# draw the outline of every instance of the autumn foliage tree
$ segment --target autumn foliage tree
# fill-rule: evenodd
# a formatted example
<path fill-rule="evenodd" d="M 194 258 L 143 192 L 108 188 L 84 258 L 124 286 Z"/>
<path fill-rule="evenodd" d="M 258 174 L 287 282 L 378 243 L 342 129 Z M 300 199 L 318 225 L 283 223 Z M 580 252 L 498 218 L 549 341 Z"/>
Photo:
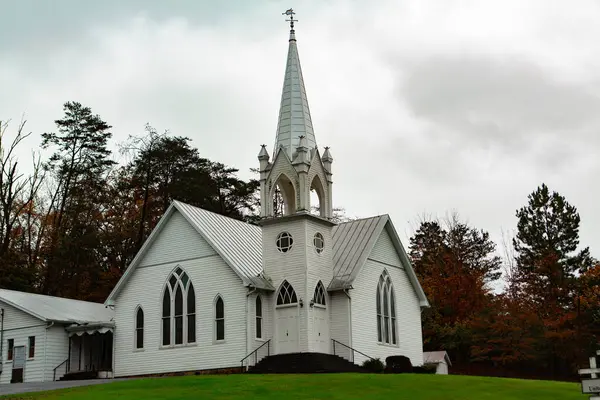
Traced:
<path fill-rule="evenodd" d="M 413 265 L 432 307 L 423 312 L 423 330 L 426 349 L 434 350 L 445 349 L 451 353 L 455 361 L 467 362 L 470 358 L 474 317 L 487 308 L 490 300 L 490 285 L 500 277 L 501 259 L 495 254 L 495 245 L 487 232 L 478 230 L 459 220 L 458 215 L 453 215 L 444 226 L 438 221 L 423 221 L 410 240 L 410 255 Z"/>

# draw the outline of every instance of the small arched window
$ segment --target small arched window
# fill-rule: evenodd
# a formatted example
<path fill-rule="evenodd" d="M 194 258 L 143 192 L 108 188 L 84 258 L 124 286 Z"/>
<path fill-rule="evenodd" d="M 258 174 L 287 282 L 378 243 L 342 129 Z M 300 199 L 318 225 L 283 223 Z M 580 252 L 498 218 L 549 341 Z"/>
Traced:
<path fill-rule="evenodd" d="M 225 330 L 224 307 L 224 303 L 220 295 L 216 297 L 215 306 L 215 337 L 217 341 L 223 341 L 225 338 Z"/>
<path fill-rule="evenodd" d="M 314 292 L 313 299 L 313 303 L 318 305 L 325 306 L 326 306 L 325 290 L 324 286 L 321 281 L 319 281 L 316 286 Z"/>
<path fill-rule="evenodd" d="M 144 345 L 144 313 L 142 308 L 138 307 L 136 312 L 136 316 L 135 318 L 136 322 L 135 327 L 135 349 L 143 349 Z"/>
<path fill-rule="evenodd" d="M 395 297 L 392 283 L 388 273 L 384 270 L 380 277 L 377 288 L 376 295 L 377 328 L 378 336 L 378 341 L 382 343 L 395 345 L 397 342 L 396 321 L 395 304 Z"/>
<path fill-rule="evenodd" d="M 194 287 L 186 272 L 179 265 L 171 274 L 166 282 L 163 296 L 162 309 L 162 346 L 179 345 L 196 342 L 196 326 L 195 322 L 196 314 L 196 303 Z"/>
<path fill-rule="evenodd" d="M 255 307 L 255 312 L 256 338 L 258 339 L 262 339 L 262 300 L 260 295 L 259 294 L 256 298 Z"/>
<path fill-rule="evenodd" d="M 284 305 L 293 304 L 297 303 L 297 296 L 294 289 L 290 283 L 286 279 L 282 284 L 279 291 L 277 299 L 277 305 Z"/>

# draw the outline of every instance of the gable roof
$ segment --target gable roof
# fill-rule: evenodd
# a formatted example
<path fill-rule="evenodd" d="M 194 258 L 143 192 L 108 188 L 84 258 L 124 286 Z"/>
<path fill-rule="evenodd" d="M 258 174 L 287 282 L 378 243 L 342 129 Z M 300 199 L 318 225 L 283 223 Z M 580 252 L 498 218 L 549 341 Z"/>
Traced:
<path fill-rule="evenodd" d="M 262 228 L 257 226 L 177 201 L 173 201 L 113 290 L 106 300 L 108 304 L 112 301 L 124 286 L 143 257 L 168 221 L 173 212 L 178 211 L 215 250 L 240 278 L 244 285 L 267 290 L 276 290 L 263 274 L 262 257 Z M 408 258 L 388 215 L 383 215 L 344 223 L 333 227 L 333 251 L 334 277 L 328 289 L 337 290 L 348 288 L 356 278 L 380 235 L 383 229 L 387 229 L 422 306 L 429 305 Z"/>
<path fill-rule="evenodd" d="M 23 292 L 4 289 L 0 289 L 0 301 L 5 303 L 30 315 L 43 321 L 50 322 L 78 323 L 85 322 L 110 322 L 114 316 L 114 312 L 106 307 L 101 303 L 90 302 L 51 296 Z"/>
<path fill-rule="evenodd" d="M 215 250 L 240 278 L 244 285 L 264 289 L 274 290 L 273 286 L 262 276 L 262 243 L 261 228 L 257 226 L 196 207 L 174 200 L 144 243 L 123 275 L 109 295 L 105 303 L 110 304 L 122 289 L 133 273 L 174 212 L 179 211 L 186 220 L 209 244 Z"/>
<path fill-rule="evenodd" d="M 429 303 L 416 275 L 411 263 L 389 216 L 388 214 L 341 223 L 333 228 L 333 249 L 334 277 L 328 289 L 333 290 L 348 288 L 359 274 L 380 236 L 385 229 L 388 234 L 412 285 L 419 299 L 420 307 L 429 307 Z"/>
<path fill-rule="evenodd" d="M 431 352 L 423 352 L 423 354 L 424 364 L 431 363 L 438 363 L 445 362 L 450 366 L 452 366 L 450 358 L 446 351 L 433 351 Z"/>

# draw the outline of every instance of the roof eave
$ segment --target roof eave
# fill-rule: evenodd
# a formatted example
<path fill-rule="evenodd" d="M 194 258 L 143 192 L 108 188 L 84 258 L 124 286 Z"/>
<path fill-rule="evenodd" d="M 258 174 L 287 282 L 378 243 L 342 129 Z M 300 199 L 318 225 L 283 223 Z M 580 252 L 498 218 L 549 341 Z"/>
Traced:
<path fill-rule="evenodd" d="M 21 311 L 41 320 L 42 321 L 46 322 L 50 322 L 52 321 L 44 317 L 13 302 L 3 297 L 0 297 L 0 301 L 1 301 Z"/>

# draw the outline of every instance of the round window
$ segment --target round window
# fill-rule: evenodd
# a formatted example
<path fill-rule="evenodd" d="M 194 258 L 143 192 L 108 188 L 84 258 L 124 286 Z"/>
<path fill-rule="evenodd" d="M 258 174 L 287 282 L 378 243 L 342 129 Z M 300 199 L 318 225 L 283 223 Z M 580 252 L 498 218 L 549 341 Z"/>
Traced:
<path fill-rule="evenodd" d="M 316 233 L 313 240 L 314 246 L 317 252 L 317 253 L 321 253 L 323 251 L 324 247 L 324 239 L 321 233 Z"/>
<path fill-rule="evenodd" d="M 277 236 L 276 245 L 279 251 L 284 253 L 289 251 L 292 247 L 293 243 L 293 239 L 290 233 L 286 232 L 282 232 Z"/>

